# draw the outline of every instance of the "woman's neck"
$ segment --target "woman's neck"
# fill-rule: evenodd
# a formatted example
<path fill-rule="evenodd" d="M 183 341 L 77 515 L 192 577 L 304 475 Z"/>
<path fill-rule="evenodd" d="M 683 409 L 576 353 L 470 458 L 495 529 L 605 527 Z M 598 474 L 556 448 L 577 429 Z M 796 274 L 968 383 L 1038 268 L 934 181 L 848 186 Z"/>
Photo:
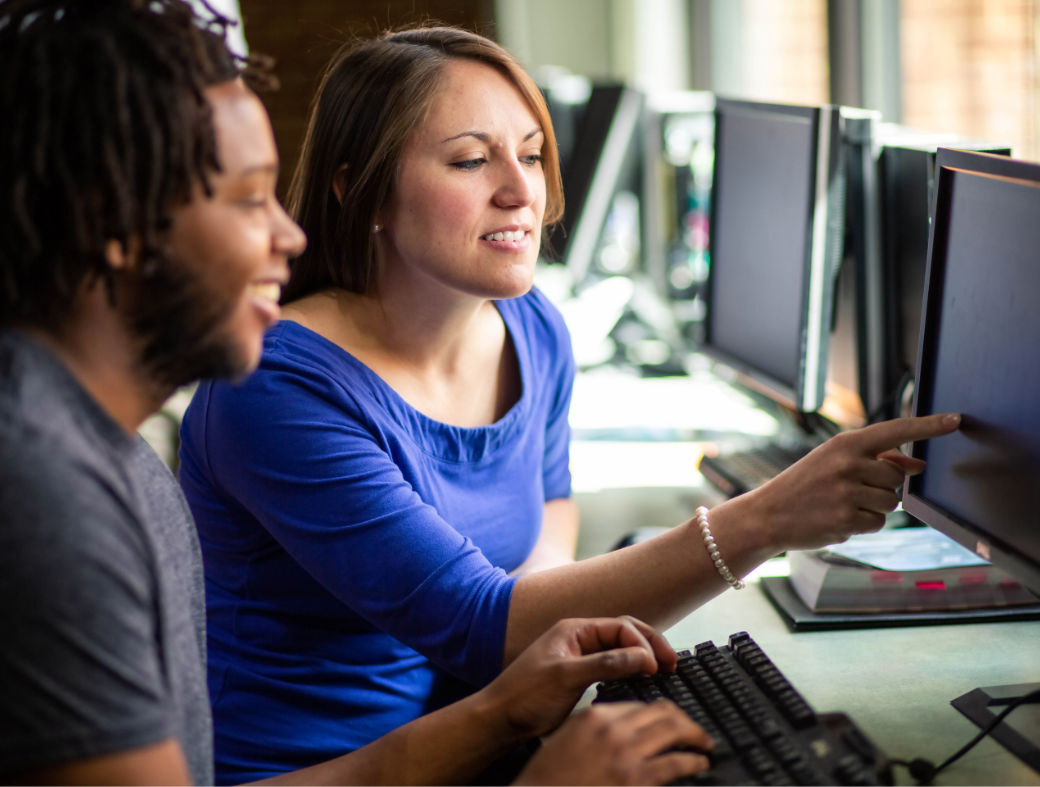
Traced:
<path fill-rule="evenodd" d="M 362 295 L 335 289 L 310 296 L 283 308 L 283 318 L 299 323 L 346 350 L 384 380 L 410 405 L 433 419 L 459 426 L 479 426 L 497 422 L 519 398 L 522 390 L 518 362 L 503 321 L 493 301 L 476 297 L 438 298 L 436 286 L 430 286 L 423 296 L 411 288 L 385 287 L 378 294 Z"/>
<path fill-rule="evenodd" d="M 457 365 L 461 357 L 480 351 L 484 338 L 489 338 L 488 322 L 501 322 L 497 311 L 488 299 L 449 290 L 435 282 L 391 282 L 387 276 L 381 279 L 378 291 L 364 295 L 341 290 L 329 290 L 288 305 L 283 309 L 283 318 L 298 322 L 358 355 L 376 354 L 425 372 L 449 371 Z"/>
<path fill-rule="evenodd" d="M 433 292 L 424 295 L 414 290 L 387 287 L 369 297 L 340 292 L 337 296 L 337 306 L 344 319 L 352 319 L 360 335 L 370 337 L 381 349 L 408 364 L 421 369 L 449 369 L 457 364 L 459 356 L 474 350 L 474 342 L 487 332 L 481 329 L 489 316 L 498 319 L 490 300 L 474 297 L 438 297 L 439 293 Z"/>

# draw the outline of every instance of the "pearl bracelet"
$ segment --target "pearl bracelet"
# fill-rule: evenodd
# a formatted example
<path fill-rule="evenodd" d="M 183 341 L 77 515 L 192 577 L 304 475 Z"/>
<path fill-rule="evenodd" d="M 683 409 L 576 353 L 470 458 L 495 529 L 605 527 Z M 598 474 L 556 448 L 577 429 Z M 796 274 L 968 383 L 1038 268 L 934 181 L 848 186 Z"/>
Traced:
<path fill-rule="evenodd" d="M 722 577 L 736 590 L 744 589 L 746 585 L 743 581 L 733 576 L 721 557 L 716 544 L 710 532 L 708 520 L 708 509 L 703 506 L 696 508 L 696 521 L 700 529 L 703 540 L 711 558 Z"/>

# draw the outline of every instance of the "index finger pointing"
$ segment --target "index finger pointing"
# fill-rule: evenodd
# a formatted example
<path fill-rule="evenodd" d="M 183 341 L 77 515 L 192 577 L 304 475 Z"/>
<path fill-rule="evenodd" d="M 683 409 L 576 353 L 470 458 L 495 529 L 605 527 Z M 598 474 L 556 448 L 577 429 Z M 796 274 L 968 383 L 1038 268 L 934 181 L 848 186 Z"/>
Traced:
<path fill-rule="evenodd" d="M 900 418 L 868 426 L 852 434 L 849 439 L 856 440 L 865 454 L 873 457 L 906 443 L 945 435 L 957 430 L 961 421 L 960 415 L 947 413 L 914 418 Z"/>

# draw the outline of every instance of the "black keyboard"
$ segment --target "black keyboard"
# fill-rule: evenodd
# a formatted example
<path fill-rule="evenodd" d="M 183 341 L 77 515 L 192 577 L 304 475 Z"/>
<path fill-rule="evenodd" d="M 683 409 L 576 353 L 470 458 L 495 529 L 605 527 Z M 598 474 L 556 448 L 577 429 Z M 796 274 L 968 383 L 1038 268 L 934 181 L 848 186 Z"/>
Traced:
<path fill-rule="evenodd" d="M 711 641 L 697 645 L 694 652 L 680 651 L 677 671 L 599 684 L 596 702 L 641 701 L 650 702 L 663 697 L 672 700 L 713 737 L 716 746 L 709 754 L 710 770 L 675 784 L 708 785 L 866 785 L 893 784 L 890 763 L 845 714 L 817 714 L 745 631 L 730 636 L 728 647 L 717 648 Z"/>
<path fill-rule="evenodd" d="M 699 470 L 710 482 L 726 494 L 732 497 L 748 492 L 762 485 L 808 454 L 811 448 L 789 448 L 779 445 L 771 444 L 760 448 L 747 451 L 724 454 L 714 457 L 703 457 L 699 465 Z"/>

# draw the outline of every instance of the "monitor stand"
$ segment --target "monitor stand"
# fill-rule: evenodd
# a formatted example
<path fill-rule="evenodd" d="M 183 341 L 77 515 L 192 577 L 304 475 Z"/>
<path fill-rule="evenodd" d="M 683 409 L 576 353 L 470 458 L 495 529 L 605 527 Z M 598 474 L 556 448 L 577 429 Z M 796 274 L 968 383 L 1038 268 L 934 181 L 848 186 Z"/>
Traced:
<path fill-rule="evenodd" d="M 992 732 L 991 736 L 1018 758 L 1040 774 L 1040 699 L 1035 699 L 1013 710 Z M 1010 702 L 1040 688 L 1040 683 L 1030 683 L 978 688 L 953 700 L 950 704 L 981 729 L 992 721 Z"/>

